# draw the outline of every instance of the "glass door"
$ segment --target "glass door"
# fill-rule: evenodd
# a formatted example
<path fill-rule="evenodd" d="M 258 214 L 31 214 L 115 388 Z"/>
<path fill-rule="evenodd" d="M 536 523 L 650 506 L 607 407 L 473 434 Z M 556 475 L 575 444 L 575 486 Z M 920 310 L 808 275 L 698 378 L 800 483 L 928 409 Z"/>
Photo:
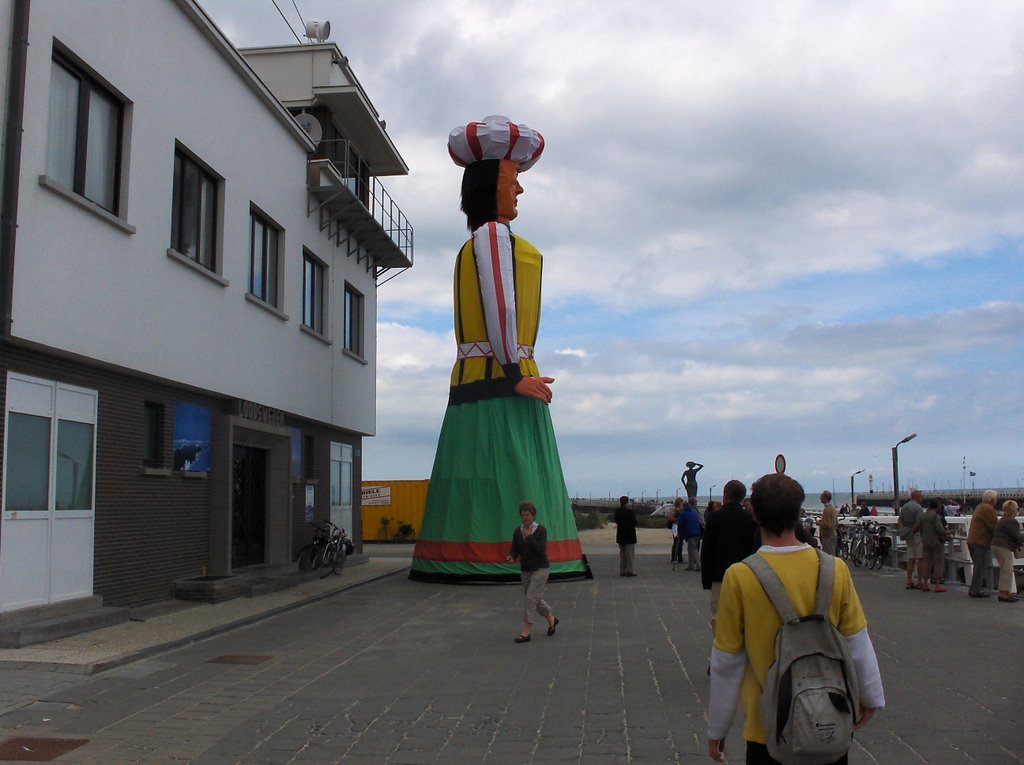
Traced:
<path fill-rule="evenodd" d="M 98 392 L 9 372 L 5 415 L 4 478 L 2 521 L 0 528 L 0 612 L 92 595 L 94 547 L 95 448 Z"/>

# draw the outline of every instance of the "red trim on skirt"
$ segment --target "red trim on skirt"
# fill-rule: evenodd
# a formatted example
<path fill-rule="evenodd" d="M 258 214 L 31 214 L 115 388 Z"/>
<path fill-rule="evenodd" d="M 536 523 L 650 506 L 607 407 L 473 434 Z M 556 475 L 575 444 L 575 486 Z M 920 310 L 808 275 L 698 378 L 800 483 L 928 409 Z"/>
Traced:
<path fill-rule="evenodd" d="M 416 543 L 414 557 L 418 559 L 450 562 L 505 563 L 511 547 L 511 542 L 490 543 L 482 542 L 454 542 L 434 541 L 419 539 Z M 550 541 L 546 544 L 549 562 L 559 563 L 581 560 L 583 548 L 578 540 Z"/>

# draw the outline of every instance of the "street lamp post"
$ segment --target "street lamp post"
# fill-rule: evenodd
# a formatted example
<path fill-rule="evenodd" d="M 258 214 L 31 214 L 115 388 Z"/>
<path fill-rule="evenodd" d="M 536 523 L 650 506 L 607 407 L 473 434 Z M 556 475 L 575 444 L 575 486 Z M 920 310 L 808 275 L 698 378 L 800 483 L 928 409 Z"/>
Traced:
<path fill-rule="evenodd" d="M 918 434 L 912 433 L 898 442 L 892 449 L 893 479 L 893 491 L 894 495 L 893 502 L 893 508 L 897 513 L 899 510 L 899 489 L 898 466 L 898 454 L 897 452 L 898 446 L 913 440 Z"/>
<path fill-rule="evenodd" d="M 709 504 L 711 503 L 712 499 L 712 493 L 713 489 L 717 487 L 717 485 L 712 485 L 709 489 L 709 501 L 708 499 Z"/>
<path fill-rule="evenodd" d="M 861 469 L 850 475 L 851 512 L 853 512 L 856 506 L 854 488 L 854 477 L 859 474 L 864 472 L 866 469 Z"/>

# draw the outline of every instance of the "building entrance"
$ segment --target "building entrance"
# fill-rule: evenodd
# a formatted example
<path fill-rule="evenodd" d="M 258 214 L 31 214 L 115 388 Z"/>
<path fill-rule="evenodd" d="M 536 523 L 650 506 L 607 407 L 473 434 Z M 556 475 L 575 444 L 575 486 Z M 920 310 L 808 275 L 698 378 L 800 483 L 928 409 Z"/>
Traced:
<path fill-rule="evenodd" d="M 267 461 L 267 450 L 235 444 L 233 451 L 232 549 L 231 558 L 233 569 L 266 563 Z"/>

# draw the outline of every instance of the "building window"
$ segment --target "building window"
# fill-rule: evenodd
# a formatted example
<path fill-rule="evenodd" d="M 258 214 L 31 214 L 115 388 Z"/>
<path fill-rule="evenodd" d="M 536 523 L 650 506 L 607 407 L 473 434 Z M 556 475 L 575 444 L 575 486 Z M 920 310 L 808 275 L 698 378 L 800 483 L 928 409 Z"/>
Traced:
<path fill-rule="evenodd" d="M 160 404 L 152 402 L 144 402 L 144 427 L 143 466 L 149 468 L 162 468 L 162 450 L 163 443 L 162 439 L 164 424 L 164 407 Z"/>
<path fill-rule="evenodd" d="M 7 425 L 7 472 L 5 485 L 6 495 L 6 511 L 45 511 L 48 507 L 48 494 L 51 460 L 50 451 L 51 421 L 48 417 L 10 412 Z"/>
<path fill-rule="evenodd" d="M 364 296 L 350 285 L 346 284 L 345 289 L 344 322 L 344 349 L 360 357 L 363 357 L 363 314 Z"/>
<path fill-rule="evenodd" d="M 304 255 L 303 278 L 303 324 L 318 334 L 323 334 L 325 310 L 324 291 L 325 265 L 309 253 L 305 251 Z"/>
<path fill-rule="evenodd" d="M 94 501 L 96 392 L 43 380 L 12 375 L 8 376 L 6 471 L 4 485 L 6 511 L 67 511 L 92 510 Z"/>
<path fill-rule="evenodd" d="M 65 57 L 56 52 L 52 58 L 46 167 L 46 173 L 55 182 L 114 214 L 118 215 L 124 109 L 124 103 L 92 77 Z"/>
<path fill-rule="evenodd" d="M 173 184 L 171 248 L 178 253 L 211 271 L 216 272 L 217 261 L 216 232 L 218 213 L 218 179 L 194 160 L 178 149 L 175 153 Z"/>
<path fill-rule="evenodd" d="M 274 307 L 278 307 L 278 270 L 280 229 L 255 210 L 251 210 L 250 231 L 250 262 L 249 293 L 255 297 Z"/>

